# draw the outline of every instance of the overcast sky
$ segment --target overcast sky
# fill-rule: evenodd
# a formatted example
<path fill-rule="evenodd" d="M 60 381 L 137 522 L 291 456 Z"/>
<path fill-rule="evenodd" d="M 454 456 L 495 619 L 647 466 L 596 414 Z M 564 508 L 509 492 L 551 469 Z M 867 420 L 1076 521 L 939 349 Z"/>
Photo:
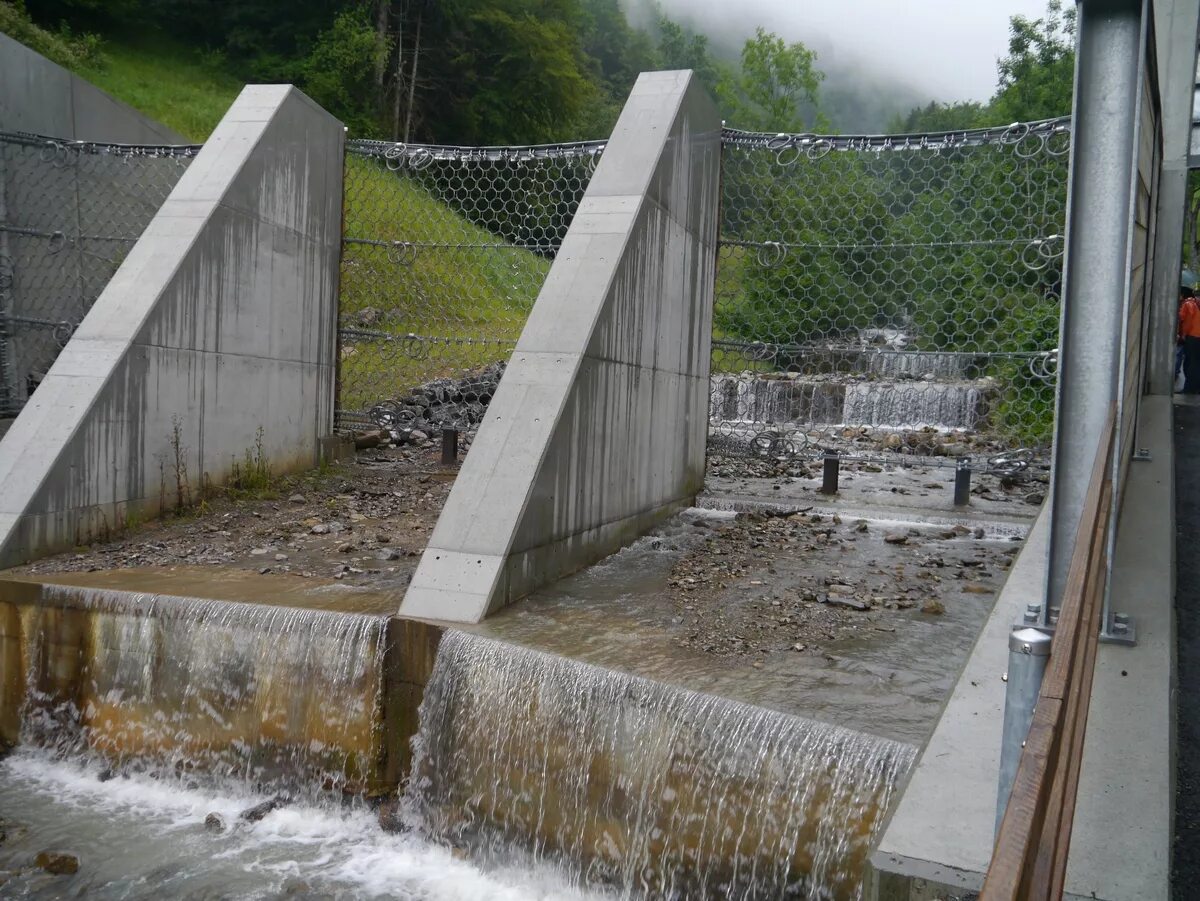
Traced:
<path fill-rule="evenodd" d="M 819 53 L 818 67 L 840 68 L 863 66 L 910 85 L 938 100 L 986 100 L 995 90 L 997 59 L 1007 51 L 1009 17 L 1016 14 L 1037 18 L 1045 14 L 1045 0 L 659 0 L 665 12 L 675 18 L 698 17 L 706 33 L 744 36 L 760 25 L 790 41 L 800 40 Z"/>

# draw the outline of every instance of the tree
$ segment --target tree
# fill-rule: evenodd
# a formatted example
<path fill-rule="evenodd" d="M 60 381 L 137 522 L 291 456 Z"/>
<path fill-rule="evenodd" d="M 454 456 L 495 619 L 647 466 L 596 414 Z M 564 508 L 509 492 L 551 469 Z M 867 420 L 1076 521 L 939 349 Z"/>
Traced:
<path fill-rule="evenodd" d="M 345 123 L 358 135 L 374 135 L 378 129 L 378 109 L 373 88 L 374 80 L 390 49 L 387 44 L 380 45 L 376 31 L 360 7 L 341 12 L 335 19 L 331 27 L 320 34 L 312 50 L 299 67 L 303 89 L 315 100 L 327 109 L 336 110 Z"/>
<path fill-rule="evenodd" d="M 1061 0 L 1049 0 L 1045 16 L 1037 20 L 1015 15 L 1010 21 L 1009 53 L 998 63 L 998 90 L 990 104 L 989 117 L 997 124 L 1021 121 L 1030 121 L 1069 115 L 1072 111 L 1075 52 L 1075 10 L 1073 5 L 1064 11 Z"/>
<path fill-rule="evenodd" d="M 730 112 L 735 126 L 752 130 L 787 132 L 802 132 L 814 128 L 827 128 L 828 124 L 819 112 L 818 103 L 819 86 L 824 76 L 815 66 L 816 54 L 799 42 L 788 44 L 780 37 L 759 27 L 752 38 L 747 39 L 742 50 L 740 72 L 724 79 L 717 89 Z M 805 104 L 814 111 L 807 124 L 802 113 Z"/>

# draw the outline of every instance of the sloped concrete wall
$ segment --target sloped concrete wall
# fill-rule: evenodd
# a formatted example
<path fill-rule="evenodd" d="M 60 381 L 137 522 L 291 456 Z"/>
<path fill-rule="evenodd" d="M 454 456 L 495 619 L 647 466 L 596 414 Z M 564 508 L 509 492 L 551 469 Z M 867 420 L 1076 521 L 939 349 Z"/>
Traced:
<path fill-rule="evenodd" d="M 5 34 L 0 33 L 0 131 L 23 132 L 76 140 L 130 144 L 183 144 L 187 141 L 171 129 L 149 118 Z"/>
<path fill-rule="evenodd" d="M 195 497 L 204 479 L 220 484 L 261 435 L 263 453 L 277 469 L 309 467 L 318 461 L 318 441 L 332 429 L 335 331 L 341 215 L 342 125 L 291 86 L 249 86 L 243 91 L 118 270 L 0 444 L 0 566 L 10 565 L 101 537 L 127 521 Z"/>
<path fill-rule="evenodd" d="M 635 86 L 567 234 L 402 604 L 402 615 L 473 622 L 538 587 L 612 553 L 667 516 L 691 503 L 703 484 L 709 388 L 709 353 L 719 202 L 720 119 L 691 72 L 643 73 Z"/>

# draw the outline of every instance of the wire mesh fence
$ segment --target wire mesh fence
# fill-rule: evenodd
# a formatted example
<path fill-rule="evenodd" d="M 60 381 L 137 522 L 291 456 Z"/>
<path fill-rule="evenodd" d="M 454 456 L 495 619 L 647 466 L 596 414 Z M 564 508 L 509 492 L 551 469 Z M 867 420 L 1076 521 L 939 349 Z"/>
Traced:
<path fill-rule="evenodd" d="M 75 142 L 27 135 L 0 133 L 0 418 L 15 417 L 179 179 L 199 148 L 195 146 L 138 146 Z"/>
<path fill-rule="evenodd" d="M 603 150 L 603 142 L 533 147 L 465 148 L 352 141 L 346 147 L 343 256 L 339 331 L 339 391 L 336 426 L 342 429 L 376 425 L 395 431 L 474 430 L 497 384 Z"/>
<path fill-rule="evenodd" d="M 1070 120 L 1054 120 L 995 129 L 908 137 L 826 137 L 725 132 L 722 221 L 715 306 L 710 442 L 720 450 L 776 457 L 819 455 L 831 450 L 852 457 L 905 455 L 948 460 L 1044 450 L 1052 436 Z"/>

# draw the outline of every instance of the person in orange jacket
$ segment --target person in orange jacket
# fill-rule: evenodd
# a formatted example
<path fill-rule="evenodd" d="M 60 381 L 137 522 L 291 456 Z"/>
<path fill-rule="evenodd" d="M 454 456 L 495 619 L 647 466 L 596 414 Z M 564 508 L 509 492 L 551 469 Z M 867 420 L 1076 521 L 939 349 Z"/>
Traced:
<path fill-rule="evenodd" d="M 1185 378 L 1183 393 L 1194 394 L 1200 393 L 1200 305 L 1197 301 L 1194 290 L 1183 286 L 1180 291 L 1180 298 L 1178 334 L 1178 342 L 1183 350 L 1183 370 Z"/>

